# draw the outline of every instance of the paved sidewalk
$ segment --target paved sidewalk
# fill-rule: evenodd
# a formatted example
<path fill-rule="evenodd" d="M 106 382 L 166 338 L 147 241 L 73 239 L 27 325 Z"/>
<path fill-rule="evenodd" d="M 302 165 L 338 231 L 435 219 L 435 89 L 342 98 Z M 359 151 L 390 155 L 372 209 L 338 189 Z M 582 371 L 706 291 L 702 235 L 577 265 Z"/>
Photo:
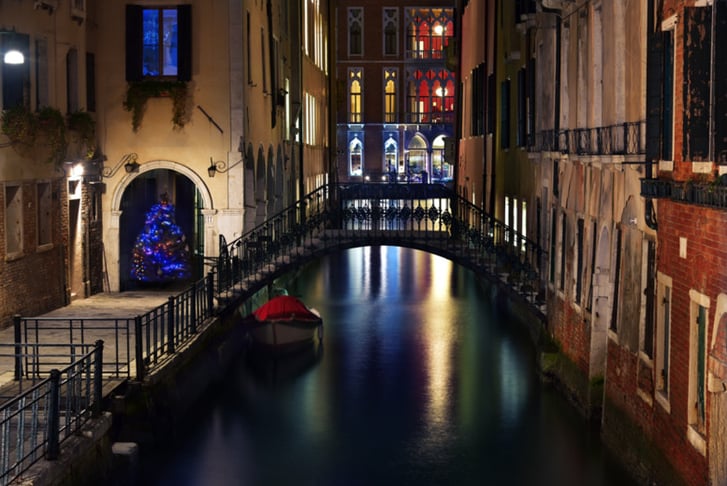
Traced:
<path fill-rule="evenodd" d="M 24 316 L 29 317 L 110 318 L 131 318 L 145 313 L 167 302 L 170 296 L 179 294 L 179 289 L 171 289 L 155 290 L 131 291 L 97 294 L 85 299 L 79 299 L 64 307 L 56 309 L 41 316 Z M 57 332 L 57 339 L 52 338 L 56 332 L 52 330 L 44 333 L 44 342 L 67 342 L 67 331 L 64 327 Z M 7 344 L 14 344 L 14 329 L 12 325 L 10 327 L 0 330 L 0 343 Z M 0 377 L 13 371 L 13 362 L 11 358 L 0 358 Z M 112 339 L 104 343 L 104 354 L 108 353 L 111 357 L 115 351 L 108 348 L 114 344 Z"/>

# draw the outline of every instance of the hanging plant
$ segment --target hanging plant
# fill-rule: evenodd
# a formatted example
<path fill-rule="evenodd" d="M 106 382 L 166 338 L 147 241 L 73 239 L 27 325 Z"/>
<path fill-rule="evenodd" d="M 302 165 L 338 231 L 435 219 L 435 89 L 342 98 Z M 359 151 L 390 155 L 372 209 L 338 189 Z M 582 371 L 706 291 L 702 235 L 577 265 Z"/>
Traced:
<path fill-rule="evenodd" d="M 89 113 L 84 111 L 77 111 L 67 115 L 66 121 L 69 130 L 75 131 L 78 135 L 81 143 L 85 146 L 87 158 L 91 158 L 96 148 L 95 133 L 95 121 Z"/>
<path fill-rule="evenodd" d="M 27 145 L 32 145 L 35 137 L 36 129 L 36 120 L 35 116 L 29 109 L 24 106 L 17 106 L 6 110 L 2 112 L 2 133 L 9 138 L 11 143 L 15 144 L 19 143 Z"/>
<path fill-rule="evenodd" d="M 48 161 L 58 164 L 62 163 L 66 153 L 67 143 L 65 136 L 66 127 L 64 117 L 58 109 L 50 107 L 44 107 L 39 110 L 36 116 L 37 118 L 38 135 L 42 136 L 50 148 L 50 153 Z"/>
<path fill-rule="evenodd" d="M 123 104 L 125 110 L 132 113 L 132 127 L 135 132 L 139 129 L 146 105 L 148 99 L 154 97 L 170 97 L 173 104 L 172 122 L 175 129 L 181 129 L 186 123 L 187 119 L 186 115 L 187 99 L 187 83 L 180 81 L 153 80 L 151 79 L 129 83 L 126 95 Z"/>

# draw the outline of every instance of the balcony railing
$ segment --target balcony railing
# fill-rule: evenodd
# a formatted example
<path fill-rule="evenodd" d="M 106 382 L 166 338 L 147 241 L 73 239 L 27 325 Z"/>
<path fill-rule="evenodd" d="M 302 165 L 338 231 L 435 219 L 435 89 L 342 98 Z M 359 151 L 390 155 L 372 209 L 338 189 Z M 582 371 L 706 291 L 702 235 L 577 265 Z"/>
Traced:
<path fill-rule="evenodd" d="M 545 130 L 537 133 L 530 137 L 529 148 L 530 152 L 551 151 L 577 155 L 643 155 L 646 151 L 646 121 L 637 121 L 601 127 L 569 129 L 565 130 Z"/>
<path fill-rule="evenodd" d="M 660 198 L 667 198 L 679 202 L 706 206 L 723 209 L 727 209 L 727 186 L 716 183 L 699 183 L 692 181 L 677 181 L 654 179 L 641 179 L 641 194 L 643 197 Z"/>

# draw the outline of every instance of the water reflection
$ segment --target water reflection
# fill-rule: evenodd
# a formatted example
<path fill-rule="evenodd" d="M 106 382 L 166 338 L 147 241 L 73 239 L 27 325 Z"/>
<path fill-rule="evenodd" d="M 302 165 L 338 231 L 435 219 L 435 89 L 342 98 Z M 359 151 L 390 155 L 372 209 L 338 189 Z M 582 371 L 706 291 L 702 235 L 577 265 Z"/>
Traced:
<path fill-rule="evenodd" d="M 167 464 L 143 484 L 206 485 L 551 485 L 566 486 L 630 484 L 606 460 L 598 442 L 560 397 L 541 387 L 534 374 L 531 344 L 506 317 L 491 308 L 486 292 L 471 273 L 440 258 L 420 252 L 390 247 L 374 247 L 351 250 L 324 258 L 305 270 L 287 290 L 322 312 L 325 329 L 323 347 L 284 362 L 248 355 L 231 369 L 224 384 L 214 389 L 193 420 L 198 424 L 169 451 L 145 456 Z"/>

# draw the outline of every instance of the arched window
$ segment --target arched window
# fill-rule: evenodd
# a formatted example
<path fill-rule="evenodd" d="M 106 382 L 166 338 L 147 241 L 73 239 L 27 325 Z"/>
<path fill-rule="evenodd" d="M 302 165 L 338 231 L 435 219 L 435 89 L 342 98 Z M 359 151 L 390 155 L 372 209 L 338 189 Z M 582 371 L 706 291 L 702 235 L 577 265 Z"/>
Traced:
<path fill-rule="evenodd" d="M 391 173 L 404 174 L 404 168 L 403 161 L 400 165 L 398 155 L 398 144 L 390 135 L 385 144 L 384 150 L 385 158 L 384 168 L 386 172 Z"/>
<path fill-rule="evenodd" d="M 444 159 L 445 143 L 445 135 L 440 135 L 432 142 L 432 169 L 431 180 L 441 181 L 444 180 L 451 180 L 453 176 L 451 165 Z"/>
<path fill-rule="evenodd" d="M 406 159 L 407 179 L 411 182 L 420 182 L 425 175 L 427 166 L 427 144 L 424 138 L 420 135 L 415 135 L 409 143 Z"/>
<path fill-rule="evenodd" d="M 349 55 L 362 55 L 363 17 L 363 9 L 359 7 L 353 7 L 348 9 L 348 23 L 349 41 L 348 43 Z"/>
<path fill-rule="evenodd" d="M 349 144 L 349 174 L 352 176 L 362 176 L 362 152 L 363 147 L 361 142 L 356 135 L 353 139 Z"/>
<path fill-rule="evenodd" d="M 362 68 L 351 68 L 349 71 L 349 123 L 362 123 Z"/>
<path fill-rule="evenodd" d="M 384 68 L 384 75 L 385 107 L 385 123 L 397 123 L 397 75 L 398 73 L 396 68 Z"/>

